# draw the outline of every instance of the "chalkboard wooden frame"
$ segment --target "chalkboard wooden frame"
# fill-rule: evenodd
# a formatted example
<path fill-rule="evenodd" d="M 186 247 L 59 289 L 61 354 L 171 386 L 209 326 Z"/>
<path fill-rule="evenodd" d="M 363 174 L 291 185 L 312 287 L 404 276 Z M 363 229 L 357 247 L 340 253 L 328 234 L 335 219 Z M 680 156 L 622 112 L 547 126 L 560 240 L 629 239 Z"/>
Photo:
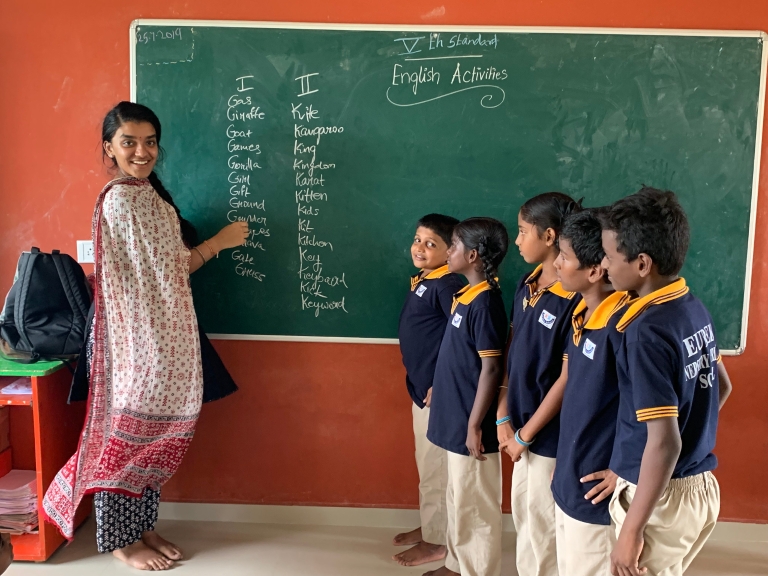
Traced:
<path fill-rule="evenodd" d="M 591 34 L 659 36 L 724 37 L 759 38 L 764 46 L 761 55 L 760 82 L 757 114 L 751 200 L 747 246 L 746 269 L 740 340 L 738 348 L 720 350 L 725 355 L 738 355 L 744 352 L 747 339 L 758 193 L 766 87 L 766 71 L 768 67 L 768 51 L 765 46 L 768 35 L 763 31 L 731 30 L 647 29 L 633 28 L 486 26 L 406 25 L 321 23 L 164 19 L 137 19 L 131 23 L 129 33 L 130 57 L 130 93 L 132 101 L 136 101 L 137 95 L 137 28 L 143 25 L 160 26 L 285 29 L 306 30 L 350 31 L 431 32 L 553 34 Z M 208 334 L 213 339 L 234 340 L 375 344 L 398 344 L 397 338 L 366 338 L 277 335 Z"/>

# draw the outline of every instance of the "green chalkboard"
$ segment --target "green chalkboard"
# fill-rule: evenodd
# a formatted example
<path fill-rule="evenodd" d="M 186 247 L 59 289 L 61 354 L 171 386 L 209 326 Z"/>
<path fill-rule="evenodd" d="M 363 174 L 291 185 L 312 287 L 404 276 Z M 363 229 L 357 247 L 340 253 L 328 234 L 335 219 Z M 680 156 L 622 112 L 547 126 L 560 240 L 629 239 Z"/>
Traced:
<path fill-rule="evenodd" d="M 557 189 L 585 200 L 587 206 L 604 205 L 647 184 L 677 191 L 692 223 L 692 243 L 683 274 L 694 291 L 712 311 L 722 349 L 740 350 L 744 345 L 754 211 L 756 148 L 761 128 L 762 38 L 759 33 L 666 33 L 634 31 L 366 27 L 181 21 L 136 21 L 131 28 L 133 98 L 153 108 L 162 121 L 165 156 L 159 173 L 186 216 L 208 237 L 233 219 L 249 219 L 253 233 L 246 247 L 220 255 L 192 277 L 199 319 L 209 333 L 251 338 L 324 339 L 393 339 L 412 267 L 408 251 L 417 218 L 432 211 L 462 217 L 489 215 L 505 221 L 514 239 L 518 208 L 529 196 Z M 500 274 L 508 303 L 516 280 L 527 268 L 513 245 Z"/>

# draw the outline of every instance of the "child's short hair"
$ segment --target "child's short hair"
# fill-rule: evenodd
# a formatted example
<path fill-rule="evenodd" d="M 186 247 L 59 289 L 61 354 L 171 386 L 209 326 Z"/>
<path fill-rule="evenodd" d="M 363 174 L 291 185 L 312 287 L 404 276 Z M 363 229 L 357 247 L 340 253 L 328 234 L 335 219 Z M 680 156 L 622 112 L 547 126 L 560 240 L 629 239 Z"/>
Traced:
<path fill-rule="evenodd" d="M 575 201 L 569 196 L 560 192 L 546 192 L 538 195 L 526 201 L 520 208 L 520 214 L 525 222 L 535 226 L 540 237 L 547 229 L 552 228 L 557 236 L 561 232 L 564 219 L 570 214 L 581 210 L 581 200 Z"/>
<path fill-rule="evenodd" d="M 591 266 L 600 265 L 605 255 L 602 245 L 602 227 L 600 217 L 600 212 L 606 210 L 603 208 L 592 208 L 570 214 L 564 221 L 558 240 L 564 239 L 569 242 L 579 262 L 579 269 Z"/>
<path fill-rule="evenodd" d="M 451 244 L 454 227 L 459 223 L 459 220 L 450 216 L 434 213 L 423 216 L 417 223 L 417 227 L 425 227 L 439 235 L 449 247 Z"/>
<path fill-rule="evenodd" d="M 619 200 L 610 206 L 603 221 L 603 229 L 615 231 L 617 238 L 617 248 L 630 262 L 635 260 L 642 252 L 650 256 L 660 275 L 669 276 L 677 274 L 683 266 L 690 239 L 690 228 L 685 212 L 673 192 L 644 186 L 641 190 L 634 194 Z"/>

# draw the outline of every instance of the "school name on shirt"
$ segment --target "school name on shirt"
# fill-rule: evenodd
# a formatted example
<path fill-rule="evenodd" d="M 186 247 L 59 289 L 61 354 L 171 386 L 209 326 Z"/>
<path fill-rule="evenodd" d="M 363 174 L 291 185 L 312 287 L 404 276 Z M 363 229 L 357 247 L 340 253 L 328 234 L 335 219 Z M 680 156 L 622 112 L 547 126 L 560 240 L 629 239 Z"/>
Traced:
<path fill-rule="evenodd" d="M 717 350 L 714 346 L 706 350 L 715 340 L 714 333 L 711 324 L 709 324 L 688 337 L 683 339 L 683 343 L 690 359 L 695 355 L 700 354 L 699 358 L 692 362 L 686 365 L 684 370 L 687 378 L 689 380 L 698 378 L 699 384 L 701 388 L 708 388 L 713 386 L 714 378 L 714 367 L 717 361 Z"/>

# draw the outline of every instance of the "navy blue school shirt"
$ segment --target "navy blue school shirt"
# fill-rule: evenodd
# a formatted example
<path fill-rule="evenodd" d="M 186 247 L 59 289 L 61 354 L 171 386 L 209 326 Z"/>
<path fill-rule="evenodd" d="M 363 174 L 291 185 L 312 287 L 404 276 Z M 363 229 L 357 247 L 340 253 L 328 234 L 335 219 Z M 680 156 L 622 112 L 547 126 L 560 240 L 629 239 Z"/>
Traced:
<path fill-rule="evenodd" d="M 493 290 L 485 281 L 473 287 L 467 285 L 455 295 L 452 307 L 452 314 L 442 340 L 435 371 L 427 436 L 430 442 L 453 453 L 470 456 L 466 444 L 469 417 L 474 405 L 483 358 L 502 356 L 506 340 L 507 326 L 506 314 L 500 290 Z M 482 442 L 485 453 L 499 452 L 495 421 L 497 404 L 493 401 L 481 424 Z"/>
<path fill-rule="evenodd" d="M 398 336 L 403 362 L 406 369 L 406 384 L 408 392 L 413 402 L 421 408 L 425 406 L 423 402 L 432 383 L 439 349 L 451 311 L 454 296 L 465 284 L 463 277 L 449 272 L 447 264 L 421 278 L 421 273 L 411 276 L 410 289 L 405 301 L 400 315 Z"/>
<path fill-rule="evenodd" d="M 524 426 L 535 412 L 561 373 L 567 347 L 573 311 L 581 297 L 575 293 L 565 291 L 559 281 L 544 287 L 536 286 L 542 270 L 540 264 L 531 274 L 523 276 L 518 284 L 510 317 L 513 334 L 507 359 L 508 393 L 508 413 L 513 427 L 518 430 Z M 529 450 L 538 455 L 552 458 L 556 457 L 559 432 L 559 415 L 553 418 L 538 434 Z"/>
<path fill-rule="evenodd" d="M 613 292 L 594 310 L 585 324 L 584 318 L 587 311 L 586 302 L 582 299 L 574 310 L 571 323 L 572 327 L 567 349 L 568 359 L 568 377 L 560 415 L 560 433 L 557 451 L 557 464 L 552 484 L 553 496 L 561 510 L 570 517 L 588 524 L 610 525 L 611 521 L 608 509 L 610 498 L 594 505 L 583 497 L 600 481 L 581 484 L 579 479 L 591 473 L 608 469 L 614 443 L 619 400 L 619 393 L 616 357 L 622 343 L 622 336 L 616 329 L 616 325 L 626 309 L 629 298 L 625 292 Z"/>
<path fill-rule="evenodd" d="M 647 440 L 647 421 L 667 417 L 676 418 L 682 441 L 682 449 L 671 478 L 682 478 L 713 470 L 717 465 L 714 449 L 718 422 L 719 388 L 717 364 L 720 360 L 712 318 L 703 304 L 689 292 L 684 279 L 680 278 L 671 284 L 633 302 L 617 325 L 617 330 L 624 335 L 621 352 L 617 357 L 620 393 L 620 400 L 616 436 L 610 468 L 622 478 L 634 484 L 638 482 L 641 461 Z"/>

